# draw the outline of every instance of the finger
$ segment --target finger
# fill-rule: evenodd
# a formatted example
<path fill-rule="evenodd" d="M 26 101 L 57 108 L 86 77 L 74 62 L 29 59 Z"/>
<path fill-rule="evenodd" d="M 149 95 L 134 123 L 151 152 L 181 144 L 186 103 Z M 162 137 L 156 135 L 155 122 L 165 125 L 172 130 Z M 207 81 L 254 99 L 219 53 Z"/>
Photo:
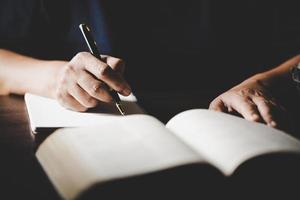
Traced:
<path fill-rule="evenodd" d="M 91 96 L 86 92 L 77 84 L 73 84 L 73 86 L 69 88 L 68 93 L 81 104 L 85 107 L 87 108 L 91 108 L 96 106 L 97 104 L 97 100 Z"/>
<path fill-rule="evenodd" d="M 84 71 L 83 71 L 77 81 L 78 85 L 84 90 L 91 96 L 94 97 L 94 98 L 104 102 L 110 102 L 113 100 L 108 91 L 108 89 L 106 85 L 102 82 L 96 79 L 90 74 Z"/>
<path fill-rule="evenodd" d="M 123 74 L 125 69 L 125 62 L 121 59 L 109 56 L 102 56 L 102 58 L 104 58 L 106 63 L 115 71 L 120 73 Z"/>
<path fill-rule="evenodd" d="M 76 111 L 83 112 L 87 110 L 87 108 L 82 105 L 71 96 L 72 95 L 66 94 L 62 94 L 64 95 L 60 95 L 57 99 L 60 104 L 64 107 L 68 109 Z"/>
<path fill-rule="evenodd" d="M 121 75 L 113 70 L 108 64 L 101 61 L 90 54 L 84 54 L 80 55 L 85 58 L 80 58 L 80 59 L 86 70 L 92 74 L 98 79 L 105 82 L 109 86 L 116 91 L 126 96 L 127 96 L 131 93 L 131 89 L 129 85 Z"/>
<path fill-rule="evenodd" d="M 128 84 L 119 73 L 113 71 L 107 64 L 101 63 L 101 66 L 100 64 L 96 67 L 93 66 L 89 67 L 87 65 L 87 70 L 91 72 L 94 75 L 100 80 L 103 81 L 110 87 L 114 90 L 126 96 L 128 96 L 131 92 L 131 90 Z"/>
<path fill-rule="evenodd" d="M 265 123 L 273 127 L 276 127 L 277 125 L 277 124 L 273 116 L 274 116 L 274 110 L 272 114 L 272 110 L 277 106 L 270 103 L 263 97 L 253 97 L 253 101 L 257 106 L 259 112 L 263 119 Z"/>
<path fill-rule="evenodd" d="M 226 107 L 224 103 L 221 98 L 217 98 L 211 102 L 209 106 L 209 109 L 214 110 L 220 112 L 226 112 Z"/>
<path fill-rule="evenodd" d="M 230 108 L 231 107 L 236 111 L 242 115 L 246 120 L 260 122 L 258 121 L 262 121 L 258 110 L 255 104 L 250 99 L 238 96 L 234 98 L 233 97 L 230 104 Z"/>

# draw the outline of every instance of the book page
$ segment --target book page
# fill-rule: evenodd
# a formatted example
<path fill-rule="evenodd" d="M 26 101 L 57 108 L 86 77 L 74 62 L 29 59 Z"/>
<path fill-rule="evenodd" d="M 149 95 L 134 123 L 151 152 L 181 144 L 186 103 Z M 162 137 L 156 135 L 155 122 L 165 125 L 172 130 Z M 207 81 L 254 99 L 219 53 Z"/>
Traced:
<path fill-rule="evenodd" d="M 153 117 L 145 115 L 133 115 L 117 119 L 112 122 L 95 127 L 83 128 L 67 128 L 58 130 L 52 135 L 41 145 L 36 154 L 39 161 L 60 194 L 67 199 L 73 199 L 77 194 L 95 183 L 135 175 L 143 174 L 181 165 L 192 163 L 196 163 L 204 161 L 198 154 L 175 137 L 163 124 Z"/>
<path fill-rule="evenodd" d="M 205 158 L 210 163 L 221 170 L 226 175 L 231 175 L 240 164 L 249 159 L 258 155 L 275 152 L 289 152 L 300 153 L 300 145 L 299 141 L 283 132 L 259 123 L 250 122 L 238 117 L 223 113 L 208 110 L 194 109 L 178 114 L 167 123 L 167 128 Z"/>
<path fill-rule="evenodd" d="M 53 99 L 48 98 L 26 93 L 25 98 L 26 105 L 30 120 L 30 125 L 33 132 L 37 132 L 44 128 L 50 128 L 73 127 L 82 127 L 99 125 L 99 123 L 105 123 L 113 119 L 117 118 L 122 117 L 114 104 L 101 103 L 95 108 L 90 109 L 85 112 L 78 112 L 67 109 L 61 106 L 58 102 Z M 144 110 L 137 104 L 137 100 L 133 94 L 129 95 L 131 96 L 125 97 L 120 95 L 120 99 L 122 100 L 123 107 L 127 115 L 136 114 L 145 114 Z"/>

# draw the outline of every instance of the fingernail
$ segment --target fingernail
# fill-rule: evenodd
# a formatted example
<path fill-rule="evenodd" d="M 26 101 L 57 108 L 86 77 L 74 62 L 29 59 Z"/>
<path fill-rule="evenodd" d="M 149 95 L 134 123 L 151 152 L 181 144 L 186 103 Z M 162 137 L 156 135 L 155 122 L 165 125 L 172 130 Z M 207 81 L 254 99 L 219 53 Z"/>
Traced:
<path fill-rule="evenodd" d="M 274 121 L 271 121 L 270 124 L 272 127 L 276 127 L 277 125 L 278 124 Z"/>
<path fill-rule="evenodd" d="M 256 114 L 252 114 L 252 118 L 254 121 L 259 119 L 259 116 Z"/>
<path fill-rule="evenodd" d="M 131 91 L 131 89 L 130 88 L 126 88 L 124 91 L 125 96 L 126 95 L 130 95 Z"/>

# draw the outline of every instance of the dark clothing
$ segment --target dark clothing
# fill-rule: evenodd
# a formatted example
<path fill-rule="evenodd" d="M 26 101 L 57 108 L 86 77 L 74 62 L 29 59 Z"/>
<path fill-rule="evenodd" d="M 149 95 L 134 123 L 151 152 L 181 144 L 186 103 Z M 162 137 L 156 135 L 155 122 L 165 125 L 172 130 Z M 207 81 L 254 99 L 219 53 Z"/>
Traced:
<path fill-rule="evenodd" d="M 95 38 L 102 48 L 102 52 L 108 54 L 111 50 L 107 29 L 105 25 L 100 5 L 98 0 L 84 0 L 86 1 L 74 0 L 70 1 L 66 0 L 28 0 L 24 1 L 20 0 L 3 0 L 0 4 L 0 47 L 10 49 L 18 52 L 36 57 L 47 59 L 69 59 L 74 56 L 77 52 L 82 51 L 87 49 L 78 27 L 79 23 L 87 23 L 92 26 L 95 34 Z"/>
<path fill-rule="evenodd" d="M 87 50 L 86 46 L 77 25 L 84 22 L 91 25 L 102 53 L 109 54 L 123 58 L 127 63 L 127 75 L 134 87 L 157 89 L 165 88 L 216 89 L 223 90 L 252 74 L 263 70 L 267 67 L 273 67 L 289 57 L 299 53 L 300 45 L 300 22 L 299 1 L 275 1 L 247 0 L 243 1 L 235 0 L 226 1 L 206 0 L 188 0 L 179 2 L 168 0 L 156 0 L 146 1 L 130 0 L 126 1 L 100 0 L 2 0 L 0 4 L 0 48 L 5 48 L 24 54 L 45 59 L 70 59 L 78 52 Z"/>

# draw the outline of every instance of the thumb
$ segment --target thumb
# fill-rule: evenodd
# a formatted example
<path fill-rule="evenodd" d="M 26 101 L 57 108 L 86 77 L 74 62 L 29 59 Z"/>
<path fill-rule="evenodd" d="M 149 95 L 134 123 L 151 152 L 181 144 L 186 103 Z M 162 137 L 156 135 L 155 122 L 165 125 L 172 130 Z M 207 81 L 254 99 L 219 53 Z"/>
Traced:
<path fill-rule="evenodd" d="M 214 110 L 220 112 L 226 112 L 227 110 L 225 105 L 221 98 L 217 98 L 215 99 L 210 103 L 209 108 L 210 110 Z"/>

